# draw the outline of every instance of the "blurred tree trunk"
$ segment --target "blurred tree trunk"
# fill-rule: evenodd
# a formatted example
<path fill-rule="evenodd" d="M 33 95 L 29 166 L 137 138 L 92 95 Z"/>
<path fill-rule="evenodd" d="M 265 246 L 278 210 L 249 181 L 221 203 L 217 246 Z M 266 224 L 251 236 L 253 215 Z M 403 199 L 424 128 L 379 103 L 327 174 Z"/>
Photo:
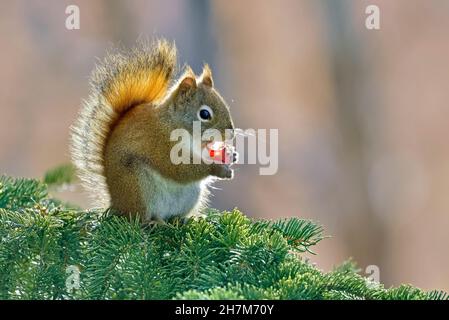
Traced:
<path fill-rule="evenodd" d="M 348 245 L 349 250 L 361 267 L 374 264 L 381 267 L 384 259 L 384 237 L 386 230 L 371 204 L 369 196 L 369 159 L 370 153 L 367 147 L 371 143 L 368 129 L 370 125 L 367 121 L 376 121 L 372 118 L 367 119 L 366 108 L 373 107 L 373 100 L 366 97 L 373 98 L 373 88 L 367 87 L 369 83 L 370 71 L 367 66 L 373 66 L 365 61 L 367 57 L 362 48 L 359 29 L 364 28 L 364 25 L 354 26 L 351 11 L 353 7 L 350 1 L 327 1 L 323 4 L 327 16 L 329 40 L 329 53 L 335 85 L 335 92 L 336 104 L 338 112 L 335 119 L 336 125 L 341 134 L 341 155 L 340 164 L 344 171 L 351 197 L 344 197 L 343 201 L 351 200 L 350 204 L 345 203 L 341 204 L 349 210 L 343 212 L 345 221 L 342 225 L 346 230 L 343 234 Z M 361 105 L 366 103 L 370 105 Z"/>

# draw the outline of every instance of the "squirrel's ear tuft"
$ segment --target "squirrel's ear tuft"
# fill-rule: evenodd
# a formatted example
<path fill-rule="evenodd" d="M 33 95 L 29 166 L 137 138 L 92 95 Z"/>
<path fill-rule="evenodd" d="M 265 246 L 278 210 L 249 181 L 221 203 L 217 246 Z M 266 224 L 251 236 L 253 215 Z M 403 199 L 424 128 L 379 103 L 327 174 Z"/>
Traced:
<path fill-rule="evenodd" d="M 197 87 L 196 78 L 196 77 L 193 71 L 190 67 L 187 67 L 187 68 L 179 83 L 179 89 L 181 92 L 185 92 L 191 89 L 195 89 Z"/>
<path fill-rule="evenodd" d="M 211 70 L 208 64 L 205 64 L 203 68 L 203 72 L 202 73 L 200 82 L 206 86 L 211 87 L 213 87 L 213 83 L 212 74 Z"/>

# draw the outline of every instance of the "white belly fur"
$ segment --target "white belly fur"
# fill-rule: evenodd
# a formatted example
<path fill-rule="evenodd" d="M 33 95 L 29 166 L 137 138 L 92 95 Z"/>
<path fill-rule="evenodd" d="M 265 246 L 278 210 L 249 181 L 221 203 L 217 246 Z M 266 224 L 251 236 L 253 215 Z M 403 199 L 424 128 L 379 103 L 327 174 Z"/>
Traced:
<path fill-rule="evenodd" d="M 164 220 L 174 216 L 185 216 L 197 213 L 203 205 L 206 197 L 207 191 L 206 180 L 186 184 L 182 184 L 162 176 L 156 171 L 146 167 L 141 177 L 141 183 L 143 195 L 143 199 L 146 199 L 146 212 L 147 218 L 153 218 L 157 217 Z"/>

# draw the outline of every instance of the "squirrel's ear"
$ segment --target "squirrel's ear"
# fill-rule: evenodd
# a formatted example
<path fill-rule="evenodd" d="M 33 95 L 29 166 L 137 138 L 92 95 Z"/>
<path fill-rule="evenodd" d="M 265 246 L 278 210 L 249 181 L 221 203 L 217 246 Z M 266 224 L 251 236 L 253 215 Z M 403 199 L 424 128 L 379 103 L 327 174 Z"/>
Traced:
<path fill-rule="evenodd" d="M 208 64 L 205 64 L 203 68 L 203 72 L 202 73 L 200 82 L 206 86 L 211 87 L 213 87 L 213 83 L 212 74 L 211 70 Z"/>
<path fill-rule="evenodd" d="M 195 89 L 197 87 L 196 78 L 196 77 L 193 71 L 190 67 L 187 67 L 187 69 L 183 76 L 182 76 L 178 87 L 180 92 L 185 92 L 191 89 Z"/>

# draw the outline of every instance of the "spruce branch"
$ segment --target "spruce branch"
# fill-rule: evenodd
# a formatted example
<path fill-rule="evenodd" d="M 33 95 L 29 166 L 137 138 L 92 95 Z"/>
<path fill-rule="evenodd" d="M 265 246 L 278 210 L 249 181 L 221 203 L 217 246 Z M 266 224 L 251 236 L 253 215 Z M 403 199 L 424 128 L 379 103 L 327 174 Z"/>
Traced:
<path fill-rule="evenodd" d="M 211 209 L 206 212 L 205 217 L 192 219 L 182 224 L 177 218 L 165 225 L 149 226 L 142 225 L 136 220 L 129 221 L 122 217 L 112 215 L 108 210 L 95 210 L 85 211 L 65 204 L 49 197 L 45 184 L 36 180 L 0 177 L 0 298 L 5 299 L 396 299 L 448 299 L 447 293 L 440 291 L 425 292 L 408 284 L 387 289 L 381 284 L 374 283 L 360 275 L 354 262 L 350 260 L 326 274 L 310 263 L 304 254 L 324 238 L 322 227 L 311 221 L 294 218 L 275 221 L 253 221 L 236 209 L 224 212 Z M 72 279 L 67 270 L 79 269 L 79 279 Z M 79 285 L 74 288 L 67 286 L 74 283 Z M 47 178 L 52 181 L 61 181 L 56 178 Z"/>

